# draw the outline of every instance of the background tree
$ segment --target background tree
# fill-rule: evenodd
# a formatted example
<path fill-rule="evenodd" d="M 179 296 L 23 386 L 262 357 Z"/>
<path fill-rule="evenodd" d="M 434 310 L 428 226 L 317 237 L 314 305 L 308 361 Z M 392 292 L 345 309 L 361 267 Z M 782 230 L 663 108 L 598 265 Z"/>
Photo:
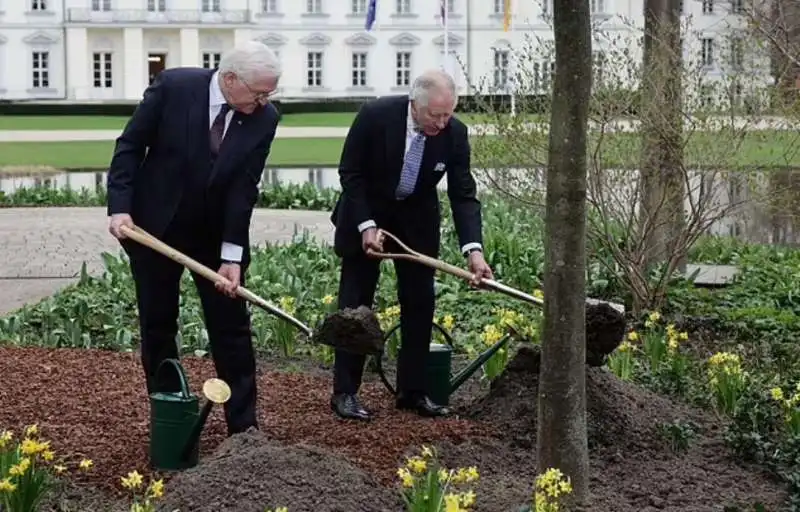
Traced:
<path fill-rule="evenodd" d="M 586 412 L 585 367 L 586 231 L 586 201 L 587 131 L 592 75 L 591 31 L 588 0 L 560 0 L 554 4 L 555 69 L 546 186 L 544 291 L 545 299 L 539 391 L 537 449 L 539 473 L 551 468 L 558 468 L 572 480 L 574 504 L 583 506 L 588 500 L 589 469 Z"/>

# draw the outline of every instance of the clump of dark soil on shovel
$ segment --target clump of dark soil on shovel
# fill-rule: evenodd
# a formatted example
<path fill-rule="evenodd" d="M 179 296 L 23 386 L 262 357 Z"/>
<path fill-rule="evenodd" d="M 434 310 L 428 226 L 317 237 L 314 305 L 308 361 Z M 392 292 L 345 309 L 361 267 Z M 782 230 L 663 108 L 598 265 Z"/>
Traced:
<path fill-rule="evenodd" d="M 761 502 L 769 511 L 783 510 L 786 497 L 785 486 L 758 469 L 737 463 L 724 443 L 719 422 L 708 414 L 676 403 L 632 384 L 622 381 L 605 369 L 589 365 L 586 370 L 587 418 L 591 465 L 592 511 L 637 512 L 649 511 L 700 512 L 722 510 L 726 506 L 739 506 L 743 510 L 752 510 L 754 504 Z M 538 349 L 523 346 L 509 363 L 504 373 L 493 384 L 490 393 L 470 407 L 467 415 L 494 425 L 501 434 L 492 439 L 457 444 L 437 443 L 444 462 L 451 466 L 477 465 L 482 476 L 476 488 L 478 511 L 506 512 L 526 503 L 530 505 L 535 474 L 538 388 L 540 355 Z M 686 452 L 672 452 L 668 439 L 659 434 L 659 423 L 691 422 L 698 431 Z"/>
<path fill-rule="evenodd" d="M 229 437 L 216 451 L 197 466 L 179 474 L 170 481 L 159 510 L 189 512 L 261 512 L 283 506 L 292 511 L 338 512 L 396 512 L 403 509 L 396 491 L 383 487 L 371 477 L 342 458 L 315 447 L 299 445 L 288 446 L 270 439 L 260 431 L 251 431 Z"/>

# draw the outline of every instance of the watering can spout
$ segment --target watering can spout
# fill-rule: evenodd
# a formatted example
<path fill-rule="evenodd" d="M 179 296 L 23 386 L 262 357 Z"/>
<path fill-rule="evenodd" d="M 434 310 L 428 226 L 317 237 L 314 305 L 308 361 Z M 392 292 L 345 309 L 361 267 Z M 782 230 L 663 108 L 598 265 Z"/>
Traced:
<path fill-rule="evenodd" d="M 480 354 L 477 358 L 452 378 L 450 385 L 450 389 L 451 393 L 458 389 L 469 378 L 487 361 L 499 350 L 505 346 L 510 339 L 510 335 L 506 335 L 496 343 L 484 352 Z"/>
<path fill-rule="evenodd" d="M 189 433 L 185 444 L 181 454 L 183 460 L 187 460 L 191 455 L 198 442 L 211 410 L 215 404 L 223 404 L 229 400 L 231 395 L 231 390 L 226 382 L 217 378 L 210 378 L 204 382 L 203 389 L 203 394 L 207 400 L 200 412 Z"/>

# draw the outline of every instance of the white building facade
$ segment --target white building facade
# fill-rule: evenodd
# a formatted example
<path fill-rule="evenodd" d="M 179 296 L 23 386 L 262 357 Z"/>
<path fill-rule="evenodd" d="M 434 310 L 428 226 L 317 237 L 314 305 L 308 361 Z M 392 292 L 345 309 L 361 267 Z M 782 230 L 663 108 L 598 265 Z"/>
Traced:
<path fill-rule="evenodd" d="M 489 86 L 488 92 L 507 93 L 515 59 L 509 49 L 520 49 L 534 41 L 542 47 L 552 42 L 552 0 L 515 0 L 510 31 L 503 28 L 503 0 L 447 0 L 447 42 L 438 0 L 378 0 L 377 18 L 371 31 L 364 30 L 369 0 L 0 0 L 0 100 L 137 101 L 153 76 L 163 69 L 180 66 L 216 67 L 222 53 L 238 41 L 258 39 L 275 49 L 285 69 L 278 96 L 289 99 L 379 96 L 407 91 L 415 75 L 429 67 L 446 66 L 455 76 L 462 94 L 472 94 L 475 84 Z M 693 41 L 685 43 L 684 52 L 701 59 L 710 76 L 722 74 L 719 59 L 722 38 L 737 24 L 736 0 L 686 0 L 684 15 L 693 18 Z M 595 43 L 595 52 L 601 57 L 616 36 L 623 35 L 631 46 L 641 34 L 643 0 L 591 0 L 593 19 L 602 35 Z M 525 64 L 535 71 L 537 87 L 547 88 L 554 58 L 545 52 Z M 611 64 L 598 57 L 598 68 Z"/>

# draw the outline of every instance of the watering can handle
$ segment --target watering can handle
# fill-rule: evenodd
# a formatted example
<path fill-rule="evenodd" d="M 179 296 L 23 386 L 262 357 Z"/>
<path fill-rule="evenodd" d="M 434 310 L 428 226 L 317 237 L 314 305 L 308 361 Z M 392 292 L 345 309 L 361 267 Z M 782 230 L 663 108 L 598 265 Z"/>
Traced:
<path fill-rule="evenodd" d="M 171 365 L 177 374 L 180 382 L 182 397 L 186 399 L 190 398 L 190 394 L 189 390 L 188 381 L 184 371 L 178 360 L 171 358 L 163 360 L 158 366 L 153 377 L 155 381 L 153 386 L 157 385 L 158 379 L 163 367 L 167 364 Z"/>

